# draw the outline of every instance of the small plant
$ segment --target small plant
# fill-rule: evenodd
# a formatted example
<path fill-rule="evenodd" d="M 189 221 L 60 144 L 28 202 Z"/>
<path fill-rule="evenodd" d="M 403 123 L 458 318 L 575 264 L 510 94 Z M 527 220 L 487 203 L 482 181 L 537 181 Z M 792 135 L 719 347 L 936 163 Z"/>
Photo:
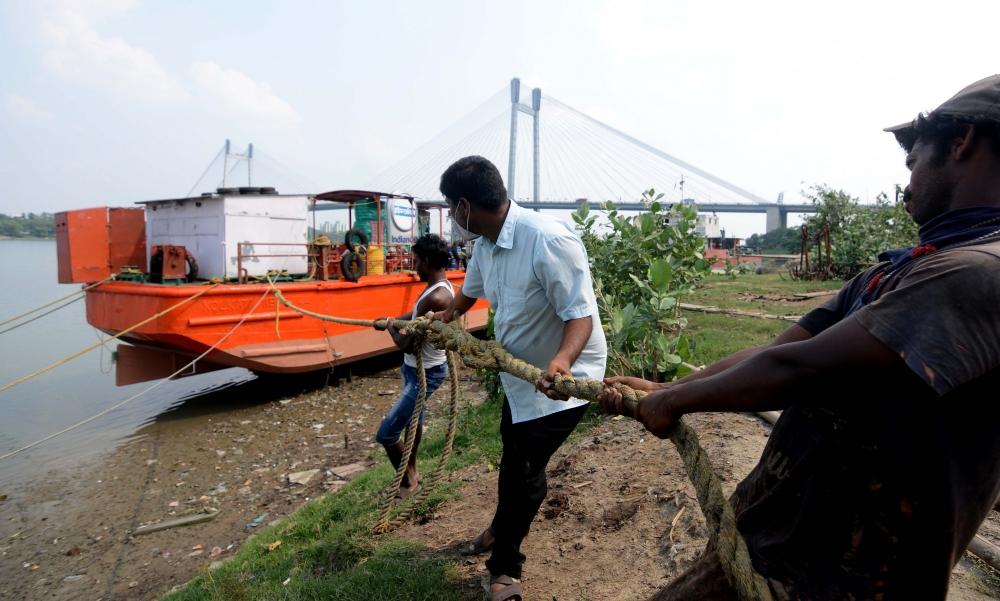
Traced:
<path fill-rule="evenodd" d="M 735 280 L 737 276 L 737 272 L 736 268 L 730 259 L 726 257 L 724 265 L 724 275 L 730 279 Z"/>
<path fill-rule="evenodd" d="M 609 201 L 602 208 L 608 224 L 601 224 L 585 202 L 572 216 L 589 255 L 600 315 L 605 329 L 609 348 L 608 373 L 636 375 L 657 381 L 667 381 L 678 374 L 689 355 L 690 341 L 682 334 L 687 322 L 680 314 L 678 298 L 691 292 L 710 271 L 710 262 L 704 258 L 704 239 L 696 231 L 697 209 L 693 206 L 680 204 L 665 206 L 661 195 L 651 189 L 643 193 L 642 202 L 649 210 L 632 217 L 621 215 Z"/>

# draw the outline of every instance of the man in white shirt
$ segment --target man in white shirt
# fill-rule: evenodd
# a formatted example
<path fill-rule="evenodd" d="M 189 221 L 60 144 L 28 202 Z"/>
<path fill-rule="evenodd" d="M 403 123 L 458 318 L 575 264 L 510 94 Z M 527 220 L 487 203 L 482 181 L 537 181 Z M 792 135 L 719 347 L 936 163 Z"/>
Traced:
<path fill-rule="evenodd" d="M 462 289 L 441 317 L 448 322 L 470 309 L 477 299 L 485 296 L 494 310 L 495 337 L 508 352 L 546 371 L 534 385 L 504 373 L 500 375 L 506 397 L 501 424 L 503 452 L 499 470 L 498 503 L 492 523 L 472 544 L 467 553 L 493 552 L 486 564 L 491 576 L 491 594 L 494 601 L 521 598 L 520 579 L 524 557 L 519 548 L 547 492 L 545 468 L 552 455 L 573 430 L 586 410 L 587 401 L 562 398 L 552 387 L 556 373 L 598 379 L 604 376 L 607 348 L 599 316 L 586 251 L 577 233 L 568 223 L 522 208 L 508 198 L 499 170 L 484 157 L 472 156 L 458 160 L 443 173 L 440 187 L 458 227 L 480 236 L 473 250 Z"/>

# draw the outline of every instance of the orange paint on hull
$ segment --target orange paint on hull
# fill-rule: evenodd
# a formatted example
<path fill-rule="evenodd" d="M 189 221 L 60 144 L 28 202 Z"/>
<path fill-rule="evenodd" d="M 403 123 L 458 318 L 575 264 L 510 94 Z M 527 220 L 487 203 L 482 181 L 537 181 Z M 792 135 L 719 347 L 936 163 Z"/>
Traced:
<path fill-rule="evenodd" d="M 367 328 L 332 323 L 296 313 L 280 304 L 273 295 L 268 295 L 246 320 L 203 361 L 264 372 L 287 373 L 308 371 L 355 361 L 397 349 L 388 334 Z M 194 356 L 207 350 L 230 331 L 270 288 L 265 284 L 221 284 L 197 299 L 121 338 L 130 343 Z M 393 274 L 363 277 L 359 282 L 333 281 L 281 282 L 275 284 L 290 302 L 314 312 L 348 318 L 367 319 L 401 315 L 410 311 L 426 285 L 413 275 Z M 174 286 L 127 282 L 112 282 L 86 292 L 88 323 L 110 334 L 115 334 L 203 290 L 201 285 Z M 485 300 L 479 300 L 467 316 L 469 330 L 485 327 L 488 305 Z M 448 271 L 447 276 L 458 291 L 466 275 L 461 271 Z"/>

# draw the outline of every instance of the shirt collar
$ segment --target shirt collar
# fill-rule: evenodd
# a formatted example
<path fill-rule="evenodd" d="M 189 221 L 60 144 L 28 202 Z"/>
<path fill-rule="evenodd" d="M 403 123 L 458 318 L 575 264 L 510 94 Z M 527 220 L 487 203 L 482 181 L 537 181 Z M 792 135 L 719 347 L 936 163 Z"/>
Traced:
<path fill-rule="evenodd" d="M 509 202 L 509 208 L 503 225 L 497 239 L 496 246 L 506 249 L 512 249 L 514 241 L 514 232 L 518 219 L 524 210 L 511 199 Z"/>

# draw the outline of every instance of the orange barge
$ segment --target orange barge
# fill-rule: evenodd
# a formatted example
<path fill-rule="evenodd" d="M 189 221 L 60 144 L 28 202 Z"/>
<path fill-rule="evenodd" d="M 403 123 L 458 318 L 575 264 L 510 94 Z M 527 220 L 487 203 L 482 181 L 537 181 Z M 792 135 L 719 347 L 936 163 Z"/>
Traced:
<path fill-rule="evenodd" d="M 419 206 L 408 196 L 358 191 L 344 191 L 304 197 L 225 193 L 145 203 L 145 209 L 86 209 L 56 214 L 60 282 L 93 282 L 112 279 L 85 292 L 87 323 L 114 336 L 157 313 L 183 303 L 164 315 L 123 335 L 117 350 L 116 382 L 121 385 L 169 376 L 203 352 L 216 347 L 182 376 L 229 367 L 243 367 L 257 372 L 292 373 L 329 368 L 396 350 L 388 334 L 368 328 L 325 322 L 278 305 L 266 277 L 295 305 L 315 312 L 358 319 L 400 315 L 409 311 L 426 285 L 405 268 L 411 264 L 408 243 L 429 229 L 428 206 Z M 317 199 L 345 202 L 352 229 L 339 244 L 302 227 L 308 214 L 297 215 L 302 207 L 315 214 Z M 351 223 L 354 209 L 361 202 L 377 203 L 376 217 L 368 223 Z M 482 300 L 467 314 L 468 329 L 485 327 L 488 305 Z M 458 290 L 464 281 L 464 270 L 447 270 L 447 277 Z M 283 236 L 308 242 L 278 241 L 270 230 L 276 220 Z M 347 274 L 340 265 L 353 265 Z M 414 209 L 407 220 L 407 205 Z"/>

